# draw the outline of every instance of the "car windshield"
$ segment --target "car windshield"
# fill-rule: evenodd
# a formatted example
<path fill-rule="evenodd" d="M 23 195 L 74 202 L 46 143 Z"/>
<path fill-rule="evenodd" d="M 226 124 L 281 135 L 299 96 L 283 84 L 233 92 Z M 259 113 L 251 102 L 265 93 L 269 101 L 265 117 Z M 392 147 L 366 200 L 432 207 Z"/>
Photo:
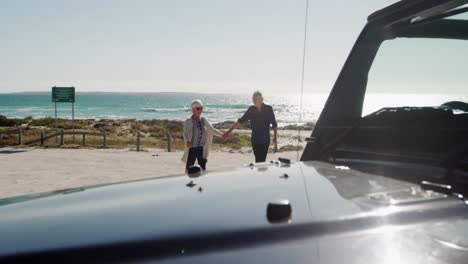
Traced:
<path fill-rule="evenodd" d="M 468 65 L 468 46 L 465 40 L 422 39 L 402 38 L 387 41 L 383 43 L 375 59 L 369 74 L 368 82 L 364 104 L 363 116 L 387 107 L 402 107 L 406 106 L 421 107 L 438 107 L 453 101 L 468 103 L 468 76 L 466 72 Z M 454 107 L 454 113 L 460 113 L 467 108 L 460 109 Z"/>
<path fill-rule="evenodd" d="M 342 163 L 367 172 L 373 172 L 378 170 L 380 174 L 414 182 L 419 184 L 423 181 L 434 181 L 450 184 L 460 192 L 466 192 L 466 175 L 468 157 L 466 153 L 468 124 L 468 76 L 466 72 L 468 65 L 468 47 L 465 34 L 454 35 L 453 40 L 436 26 L 446 25 L 445 29 L 452 30 L 455 25 L 466 26 L 464 21 L 448 21 L 440 19 L 424 21 L 417 25 L 411 23 L 408 27 L 414 29 L 421 25 L 425 26 L 416 36 L 409 34 L 402 37 L 390 38 L 382 42 L 374 59 L 368 74 L 361 119 L 339 139 L 338 143 L 330 144 L 332 160 L 337 163 Z M 430 29 L 433 22 L 439 33 L 425 35 Z M 410 169 L 406 172 L 401 172 L 405 166 Z M 397 28 L 395 36 L 400 36 Z"/>
<path fill-rule="evenodd" d="M 468 19 L 468 13 L 466 12 L 462 12 L 462 13 L 454 15 L 448 15 L 450 16 L 444 18 L 448 19 L 460 19 L 464 20 Z M 465 4 L 450 10 L 445 13 L 456 11 L 459 11 L 468 9 L 468 4 Z"/>
<path fill-rule="evenodd" d="M 468 46 L 465 40 L 449 39 L 417 38 L 398 38 L 383 42 L 370 70 L 363 110 L 363 116 L 372 113 L 384 107 L 394 107 L 413 106 L 417 107 L 428 106 L 436 107 L 442 106 L 446 103 L 455 102 L 468 103 L 468 75 L 464 72 L 468 65 Z M 467 5 L 466 4 L 448 11 L 450 13 L 454 12 L 458 13 L 442 18 L 452 20 L 464 20 L 468 19 Z M 455 114 L 466 111 L 466 107 L 453 108 Z"/>

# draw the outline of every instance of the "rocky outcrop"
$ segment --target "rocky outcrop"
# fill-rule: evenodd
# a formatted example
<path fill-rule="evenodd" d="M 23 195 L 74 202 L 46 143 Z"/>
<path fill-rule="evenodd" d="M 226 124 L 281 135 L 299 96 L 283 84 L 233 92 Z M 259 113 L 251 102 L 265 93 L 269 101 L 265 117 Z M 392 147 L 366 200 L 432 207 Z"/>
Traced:
<path fill-rule="evenodd" d="M 283 127 L 279 128 L 281 129 L 288 130 L 312 130 L 314 126 L 314 123 L 310 122 L 309 122 L 302 125 L 293 124 L 291 125 L 287 125 Z"/>
<path fill-rule="evenodd" d="M 278 150 L 278 152 L 292 151 L 296 151 L 304 149 L 303 148 L 302 146 L 292 145 L 287 145 L 280 147 Z"/>
<path fill-rule="evenodd" d="M 226 122 L 222 122 L 213 124 L 214 127 L 218 129 L 228 129 L 236 122 L 234 121 L 224 121 Z M 243 124 L 242 123 L 240 129 L 251 129 L 250 124 L 251 123 L 247 122 Z"/>

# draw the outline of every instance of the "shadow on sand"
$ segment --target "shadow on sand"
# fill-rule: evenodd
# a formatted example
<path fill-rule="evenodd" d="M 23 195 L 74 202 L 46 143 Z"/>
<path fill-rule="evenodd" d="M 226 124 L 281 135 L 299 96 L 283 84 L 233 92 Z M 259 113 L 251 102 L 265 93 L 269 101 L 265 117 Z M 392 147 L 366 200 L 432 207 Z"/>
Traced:
<path fill-rule="evenodd" d="M 0 154 L 14 154 L 24 152 L 28 151 L 26 150 L 0 150 Z"/>

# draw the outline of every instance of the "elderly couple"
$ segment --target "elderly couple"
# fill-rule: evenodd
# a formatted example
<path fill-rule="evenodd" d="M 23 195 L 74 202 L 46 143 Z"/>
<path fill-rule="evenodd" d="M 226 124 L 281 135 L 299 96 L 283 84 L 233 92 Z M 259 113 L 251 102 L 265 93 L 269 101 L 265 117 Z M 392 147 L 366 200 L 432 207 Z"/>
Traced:
<path fill-rule="evenodd" d="M 272 107 L 263 103 L 263 95 L 258 91 L 253 94 L 252 99 L 254 105 L 249 107 L 243 115 L 227 132 L 223 133 L 215 128 L 202 116 L 203 106 L 201 100 L 194 100 L 191 105 L 193 115 L 185 121 L 183 135 L 186 146 L 182 161 L 186 163 L 186 171 L 197 161 L 202 170 L 206 170 L 207 157 L 212 144 L 213 136 L 221 137 L 226 141 L 233 130 L 240 127 L 241 123 L 248 121 L 250 122 L 252 132 L 251 137 L 252 146 L 255 157 L 255 162 L 265 162 L 270 143 L 270 124 L 274 132 L 273 142 L 274 148 L 277 149 L 277 125 L 275 116 Z"/>

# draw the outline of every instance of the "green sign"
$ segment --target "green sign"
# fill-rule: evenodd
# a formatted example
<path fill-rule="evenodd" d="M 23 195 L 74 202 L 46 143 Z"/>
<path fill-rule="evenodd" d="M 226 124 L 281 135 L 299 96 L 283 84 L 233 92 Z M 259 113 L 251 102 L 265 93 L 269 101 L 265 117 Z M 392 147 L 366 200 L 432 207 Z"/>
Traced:
<path fill-rule="evenodd" d="M 75 101 L 75 88 L 73 87 L 53 87 L 52 90 L 52 102 L 67 103 L 74 103 Z"/>

